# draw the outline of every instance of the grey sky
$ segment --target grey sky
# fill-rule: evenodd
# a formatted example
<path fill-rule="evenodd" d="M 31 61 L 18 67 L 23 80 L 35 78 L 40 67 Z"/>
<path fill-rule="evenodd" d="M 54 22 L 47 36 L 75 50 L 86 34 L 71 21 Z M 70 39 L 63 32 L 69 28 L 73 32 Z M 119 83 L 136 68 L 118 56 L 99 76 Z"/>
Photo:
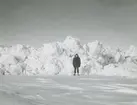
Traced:
<path fill-rule="evenodd" d="M 133 45 L 137 46 L 137 8 L 137 0 L 0 0 L 0 36 L 1 36 L 0 40 L 0 44 L 16 44 L 18 43 L 23 44 L 27 44 L 38 47 L 44 43 L 55 41 L 61 41 L 68 35 L 80 38 L 83 43 L 89 42 L 94 40 L 98 40 L 104 43 L 113 47 L 121 47 L 125 48 L 129 47 L 132 43 Z"/>

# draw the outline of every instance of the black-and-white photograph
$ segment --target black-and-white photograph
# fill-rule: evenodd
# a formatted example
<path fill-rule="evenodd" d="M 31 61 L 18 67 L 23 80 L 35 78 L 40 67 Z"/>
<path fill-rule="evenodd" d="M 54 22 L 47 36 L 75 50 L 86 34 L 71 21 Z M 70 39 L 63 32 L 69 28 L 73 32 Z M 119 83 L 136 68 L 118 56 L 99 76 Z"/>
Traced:
<path fill-rule="evenodd" d="M 0 105 L 137 105 L 137 0 L 0 0 Z"/>

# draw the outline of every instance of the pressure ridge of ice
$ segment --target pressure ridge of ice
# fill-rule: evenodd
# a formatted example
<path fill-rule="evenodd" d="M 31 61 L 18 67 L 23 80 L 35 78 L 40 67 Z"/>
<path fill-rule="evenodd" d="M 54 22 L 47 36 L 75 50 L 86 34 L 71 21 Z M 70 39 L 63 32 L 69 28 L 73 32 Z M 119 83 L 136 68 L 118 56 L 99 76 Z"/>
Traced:
<path fill-rule="evenodd" d="M 122 51 L 122 50 L 118 48 L 119 49 L 114 50 L 108 47 L 105 47 L 102 43 L 98 41 L 90 42 L 86 44 L 82 45 L 79 39 L 71 37 L 72 36 L 67 36 L 65 40 L 62 42 L 56 42 L 44 44 L 41 48 L 37 49 L 33 47 L 27 45 L 23 45 L 19 44 L 11 46 L 0 46 L 0 74 L 11 75 L 72 75 L 73 73 L 72 59 L 76 53 L 80 56 L 82 64 L 80 68 L 80 74 L 83 75 L 90 75 L 94 74 L 99 75 L 116 76 L 137 77 L 137 56 L 136 49 L 132 44 L 127 51 Z"/>

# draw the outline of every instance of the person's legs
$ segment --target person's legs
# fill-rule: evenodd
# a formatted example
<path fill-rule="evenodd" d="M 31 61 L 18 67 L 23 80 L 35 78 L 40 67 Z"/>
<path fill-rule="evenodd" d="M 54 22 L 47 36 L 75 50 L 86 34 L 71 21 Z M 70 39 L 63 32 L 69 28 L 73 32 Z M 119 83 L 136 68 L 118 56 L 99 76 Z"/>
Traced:
<path fill-rule="evenodd" d="M 74 67 L 74 76 L 76 73 L 76 67 Z"/>
<path fill-rule="evenodd" d="M 79 76 L 79 67 L 77 67 L 77 73 Z"/>

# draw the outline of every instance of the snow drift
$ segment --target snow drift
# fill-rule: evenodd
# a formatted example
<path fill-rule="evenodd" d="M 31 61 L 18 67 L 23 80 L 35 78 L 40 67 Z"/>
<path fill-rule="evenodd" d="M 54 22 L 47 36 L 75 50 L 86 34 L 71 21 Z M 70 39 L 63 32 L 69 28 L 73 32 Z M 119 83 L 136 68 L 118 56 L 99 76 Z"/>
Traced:
<path fill-rule="evenodd" d="M 23 45 L 5 46 L 0 46 L 0 74 L 7 75 L 72 75 L 73 73 L 72 59 L 75 54 L 78 53 L 81 59 L 82 64 L 80 68 L 80 71 L 81 75 L 89 75 L 94 74 L 112 76 L 112 75 L 121 76 L 136 77 L 137 75 L 137 59 L 136 50 L 134 46 L 130 46 L 129 50 L 125 51 L 119 50 L 121 49 L 113 50 L 109 47 L 105 47 L 101 42 L 97 41 L 91 42 L 83 45 L 81 44 L 79 39 L 74 38 L 70 36 L 69 36 L 62 42 L 56 42 L 45 44 L 40 48 L 36 49 L 32 47 L 27 45 Z"/>

